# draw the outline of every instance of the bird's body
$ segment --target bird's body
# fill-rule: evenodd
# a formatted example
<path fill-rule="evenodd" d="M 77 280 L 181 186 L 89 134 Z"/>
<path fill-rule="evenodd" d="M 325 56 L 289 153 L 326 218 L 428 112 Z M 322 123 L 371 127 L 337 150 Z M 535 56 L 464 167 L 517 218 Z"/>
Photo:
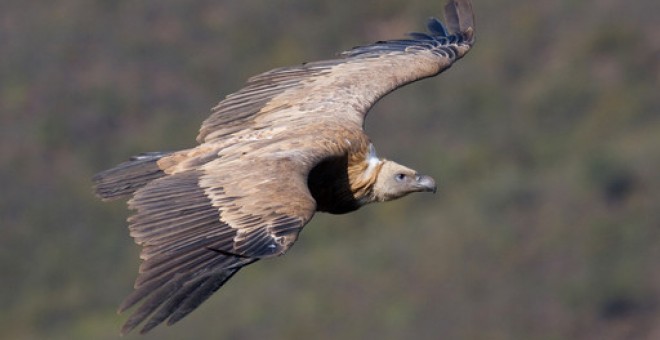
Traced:
<path fill-rule="evenodd" d="M 142 302 L 124 326 L 123 332 L 128 332 L 143 321 L 149 319 L 141 331 L 146 332 L 165 320 L 172 324 L 193 310 L 221 286 L 242 267 L 263 258 L 281 255 L 294 243 L 301 229 L 317 211 L 341 214 L 356 210 L 365 204 L 393 200 L 414 192 L 435 191 L 435 180 L 394 162 L 379 158 L 363 127 L 367 112 L 379 98 L 405 84 L 440 73 L 468 52 L 474 42 L 472 9 L 468 0 L 451 0 L 445 8 L 450 32 L 435 18 L 428 24 L 430 34 L 414 33 L 411 39 L 386 41 L 345 51 L 341 58 L 273 70 L 251 78 L 243 89 L 228 96 L 216 106 L 201 128 L 196 147 L 175 152 L 142 154 L 95 177 L 96 191 L 104 200 L 133 195 L 128 204 L 136 213 L 129 218 L 131 236 L 142 246 L 140 272 L 133 292 L 120 307 L 120 311 Z"/>

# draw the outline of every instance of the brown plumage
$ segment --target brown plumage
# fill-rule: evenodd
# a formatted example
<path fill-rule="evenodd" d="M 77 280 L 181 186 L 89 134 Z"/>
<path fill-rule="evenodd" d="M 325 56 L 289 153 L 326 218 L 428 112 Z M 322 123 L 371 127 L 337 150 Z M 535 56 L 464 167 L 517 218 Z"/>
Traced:
<path fill-rule="evenodd" d="M 474 21 L 469 0 L 450 0 L 445 8 L 449 31 L 435 18 L 428 23 L 429 33 L 412 33 L 410 39 L 383 41 L 344 52 L 341 58 L 276 69 L 251 78 L 243 89 L 228 96 L 213 109 L 210 117 L 204 121 L 197 139 L 200 144 L 196 148 L 168 153 L 145 153 L 94 177 L 96 194 L 105 200 L 132 195 L 127 205 L 136 212 L 128 219 L 131 237 L 142 247 L 140 268 L 134 291 L 121 303 L 120 312 L 141 302 L 121 331 L 125 334 L 146 320 L 141 332 L 146 332 L 166 320 L 168 324 L 175 323 L 196 308 L 241 268 L 260 259 L 284 254 L 317 210 L 337 214 L 350 212 L 368 203 L 393 200 L 414 192 L 435 191 L 435 181 L 431 178 L 391 161 L 377 158 L 374 148 L 363 130 L 364 119 L 371 106 L 384 95 L 405 84 L 440 73 L 466 54 L 474 43 Z"/>

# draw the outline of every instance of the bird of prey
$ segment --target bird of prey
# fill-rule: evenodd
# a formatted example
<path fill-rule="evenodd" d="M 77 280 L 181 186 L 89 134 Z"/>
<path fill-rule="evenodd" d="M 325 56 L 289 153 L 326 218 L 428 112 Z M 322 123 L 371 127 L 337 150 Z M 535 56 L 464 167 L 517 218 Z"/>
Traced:
<path fill-rule="evenodd" d="M 432 178 L 390 160 L 379 158 L 363 128 L 367 112 L 379 98 L 403 85 L 439 74 L 465 55 L 474 44 L 474 19 L 470 0 L 450 0 L 445 6 L 445 25 L 434 17 L 428 22 L 428 33 L 412 33 L 405 39 L 382 41 L 345 51 L 337 58 L 275 69 L 250 78 L 244 88 L 228 96 L 212 109 L 212 114 L 203 122 L 194 148 L 172 152 L 144 153 L 94 176 L 95 192 L 103 201 L 132 195 L 127 206 L 135 212 L 128 218 L 130 234 L 142 248 L 140 256 L 142 260 L 133 291 L 118 308 L 120 312 L 140 303 L 122 328 L 122 333 L 127 333 L 143 322 L 142 334 L 165 321 L 170 325 L 187 315 L 208 298 L 243 267 L 262 259 L 282 255 L 292 246 L 301 230 L 317 211 L 338 214 L 350 212 L 370 203 L 394 200 L 415 192 L 435 192 L 436 184 Z"/>

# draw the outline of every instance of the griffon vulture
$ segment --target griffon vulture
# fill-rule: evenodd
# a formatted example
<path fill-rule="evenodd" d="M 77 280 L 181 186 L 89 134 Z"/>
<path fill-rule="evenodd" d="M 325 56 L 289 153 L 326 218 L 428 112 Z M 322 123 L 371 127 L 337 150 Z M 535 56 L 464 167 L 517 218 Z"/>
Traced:
<path fill-rule="evenodd" d="M 436 185 L 433 179 L 405 166 L 378 157 L 363 128 L 365 118 L 372 105 L 381 97 L 403 85 L 439 74 L 465 55 L 474 43 L 474 20 L 470 0 L 450 0 L 445 7 L 446 26 L 433 17 L 428 24 L 428 33 L 412 33 L 408 39 L 381 41 L 344 52 L 338 58 L 275 69 L 250 78 L 244 88 L 228 96 L 212 109 L 212 114 L 203 123 L 194 148 L 172 152 L 144 153 L 94 176 L 95 193 L 105 201 L 131 195 L 128 205 L 135 213 L 128 219 L 130 234 L 142 248 L 140 256 L 142 260 L 134 290 L 119 307 L 120 312 L 141 303 L 122 328 L 124 334 L 146 320 L 141 332 L 146 332 L 164 321 L 172 325 L 195 309 L 243 267 L 258 260 L 283 255 L 296 240 L 299 233 L 317 211 L 339 214 L 353 211 L 368 203 L 389 201 L 416 192 L 435 192 Z"/>

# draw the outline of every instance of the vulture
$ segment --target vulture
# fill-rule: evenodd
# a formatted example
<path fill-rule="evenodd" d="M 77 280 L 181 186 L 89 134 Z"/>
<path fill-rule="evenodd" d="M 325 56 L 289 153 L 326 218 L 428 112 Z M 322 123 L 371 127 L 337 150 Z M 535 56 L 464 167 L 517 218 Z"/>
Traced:
<path fill-rule="evenodd" d="M 445 6 L 445 24 L 434 18 L 429 19 L 426 33 L 411 33 L 408 38 L 383 41 L 350 49 L 333 59 L 274 69 L 250 78 L 242 89 L 228 96 L 212 108 L 211 114 L 202 124 L 195 147 L 174 152 L 151 152 L 140 154 L 113 168 L 99 173 L 93 177 L 95 194 L 105 201 L 129 196 L 128 207 L 135 212 L 128 218 L 130 234 L 141 248 L 141 263 L 133 291 L 119 307 L 119 313 L 139 304 L 123 326 L 122 335 L 144 322 L 141 332 L 145 333 L 165 321 L 170 325 L 182 319 L 206 300 L 243 267 L 259 260 L 282 255 L 293 245 L 302 229 L 317 211 L 338 214 L 348 213 L 370 203 L 394 200 L 416 192 L 436 192 L 436 184 L 433 178 L 390 160 L 379 158 L 364 129 L 365 118 L 372 105 L 389 92 L 409 83 L 439 74 L 465 55 L 475 42 L 472 6 L 469 0 L 450 0 Z"/>

